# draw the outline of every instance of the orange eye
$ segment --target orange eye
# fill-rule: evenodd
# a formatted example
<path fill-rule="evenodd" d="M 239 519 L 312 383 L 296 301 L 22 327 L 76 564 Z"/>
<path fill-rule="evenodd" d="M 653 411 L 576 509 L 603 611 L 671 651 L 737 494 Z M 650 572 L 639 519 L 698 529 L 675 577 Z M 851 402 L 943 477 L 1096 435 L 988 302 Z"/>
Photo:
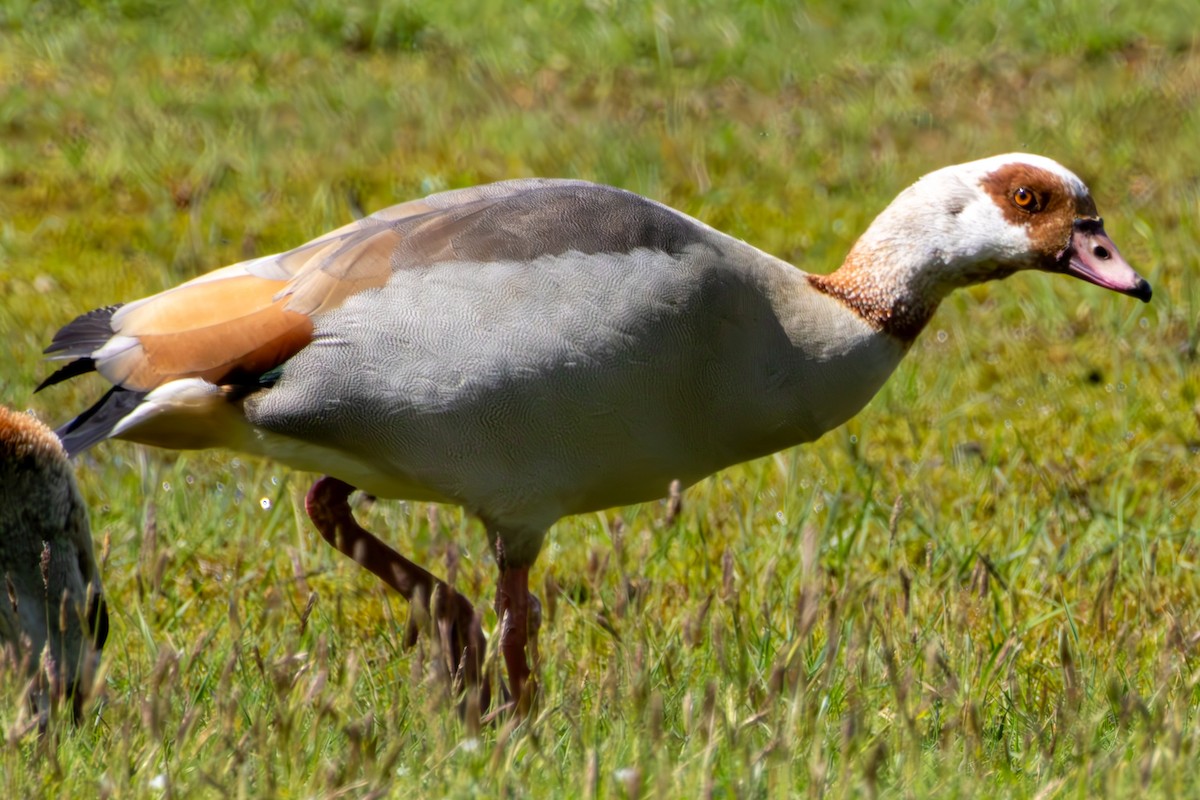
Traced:
<path fill-rule="evenodd" d="M 1040 204 L 1037 197 L 1033 191 L 1025 187 L 1019 187 L 1013 193 L 1012 198 L 1015 205 L 1019 208 L 1023 210 L 1032 212 L 1040 210 Z"/>

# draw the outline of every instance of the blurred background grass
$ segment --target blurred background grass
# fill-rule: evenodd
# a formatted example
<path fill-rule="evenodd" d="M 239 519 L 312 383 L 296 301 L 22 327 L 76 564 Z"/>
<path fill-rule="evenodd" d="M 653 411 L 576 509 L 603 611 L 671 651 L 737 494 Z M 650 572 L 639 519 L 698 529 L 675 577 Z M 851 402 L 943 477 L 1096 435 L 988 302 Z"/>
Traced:
<path fill-rule="evenodd" d="M 553 529 L 534 579 L 546 604 L 541 713 L 522 726 L 466 731 L 433 676 L 428 641 L 409 652 L 400 646 L 405 607 L 319 542 L 298 503 L 309 477 L 227 453 L 173 454 L 108 443 L 80 461 L 114 616 L 103 693 L 81 730 L 55 730 L 46 742 L 18 734 L 16 678 L 3 675 L 6 796 L 475 796 L 840 796 L 1183 794 L 1196 791 L 1197 499 L 1197 220 L 1200 209 L 1200 51 L 1190 2 L 620 2 L 209 2 L 8 2 L 0 10 L 0 323 L 0 400 L 59 423 L 99 395 L 99 381 L 30 395 L 48 369 L 39 354 L 57 327 L 89 308 L 139 297 L 232 261 L 291 247 L 360 214 L 431 191 L 526 175 L 585 178 L 643 192 L 813 272 L 831 271 L 874 215 L 903 187 L 934 167 L 1016 149 L 1058 158 L 1089 182 L 1115 242 L 1156 289 L 1149 307 L 1058 276 L 1023 275 L 951 297 L 889 385 L 858 419 L 814 445 L 725 472 L 684 493 L 684 514 L 670 523 L 654 504 L 569 520 Z M 359 510 L 368 525 L 439 571 L 456 549 L 459 587 L 487 607 L 494 574 L 479 527 L 455 510 L 382 502 Z"/>

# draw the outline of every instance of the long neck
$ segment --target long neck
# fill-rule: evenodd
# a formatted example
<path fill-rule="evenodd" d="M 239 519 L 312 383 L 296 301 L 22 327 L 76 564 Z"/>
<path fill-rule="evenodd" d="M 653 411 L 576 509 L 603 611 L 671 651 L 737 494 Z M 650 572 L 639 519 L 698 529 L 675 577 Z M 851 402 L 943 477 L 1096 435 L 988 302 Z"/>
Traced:
<path fill-rule="evenodd" d="M 945 204 L 947 198 L 940 196 L 955 187 L 930 187 L 924 180 L 906 189 L 876 218 L 854 245 L 840 268 L 831 274 L 810 276 L 810 282 L 815 288 L 840 300 L 878 330 L 885 332 L 906 343 L 911 343 L 930 320 L 942 299 L 953 289 L 991 276 L 987 274 L 995 265 L 976 264 L 984 247 L 963 232 L 975 226 L 964 225 L 962 218 L 975 213 L 964 198 L 957 214 L 930 213 L 930 208 Z M 936 197 L 926 197 L 934 189 Z"/>
<path fill-rule="evenodd" d="M 841 301 L 877 329 L 910 344 L 930 320 L 943 298 L 956 288 L 1002 278 L 1021 268 L 1023 255 L 1030 245 L 1024 233 L 1004 220 L 991 197 L 982 196 L 972 180 L 950 179 L 940 172 L 929 175 L 906 189 L 876 218 L 852 248 L 842 267 L 828 275 L 810 277 L 811 286 Z"/>
<path fill-rule="evenodd" d="M 921 268 L 925 265 L 910 263 L 914 255 L 910 249 L 866 246 L 861 239 L 839 269 L 829 275 L 809 275 L 809 281 L 813 287 L 841 301 L 877 329 L 894 337 L 907 345 L 915 339 L 932 317 L 948 289 L 929 279 L 929 270 Z"/>

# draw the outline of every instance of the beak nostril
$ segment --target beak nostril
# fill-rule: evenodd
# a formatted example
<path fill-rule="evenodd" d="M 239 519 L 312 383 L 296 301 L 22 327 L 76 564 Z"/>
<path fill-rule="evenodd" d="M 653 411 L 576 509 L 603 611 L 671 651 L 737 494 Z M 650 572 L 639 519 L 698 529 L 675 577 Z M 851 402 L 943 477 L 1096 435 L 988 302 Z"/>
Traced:
<path fill-rule="evenodd" d="M 1096 246 L 1093 250 L 1094 255 L 1099 259 L 1106 260 L 1110 258 L 1110 253 L 1105 247 L 1101 246 Z"/>

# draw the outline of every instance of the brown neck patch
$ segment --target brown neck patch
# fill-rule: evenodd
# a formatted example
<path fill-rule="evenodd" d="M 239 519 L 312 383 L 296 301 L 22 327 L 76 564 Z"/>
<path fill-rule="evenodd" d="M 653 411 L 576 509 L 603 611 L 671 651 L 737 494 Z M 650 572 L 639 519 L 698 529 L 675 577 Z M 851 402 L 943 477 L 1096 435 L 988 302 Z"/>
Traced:
<path fill-rule="evenodd" d="M 840 269 L 828 275 L 808 275 L 809 283 L 816 289 L 839 300 L 876 329 L 895 338 L 907 347 L 915 340 L 936 311 L 940 298 L 933 290 L 923 292 L 921 287 L 903 287 L 890 284 L 883 280 L 880 268 L 863 262 L 852 253 Z"/>

